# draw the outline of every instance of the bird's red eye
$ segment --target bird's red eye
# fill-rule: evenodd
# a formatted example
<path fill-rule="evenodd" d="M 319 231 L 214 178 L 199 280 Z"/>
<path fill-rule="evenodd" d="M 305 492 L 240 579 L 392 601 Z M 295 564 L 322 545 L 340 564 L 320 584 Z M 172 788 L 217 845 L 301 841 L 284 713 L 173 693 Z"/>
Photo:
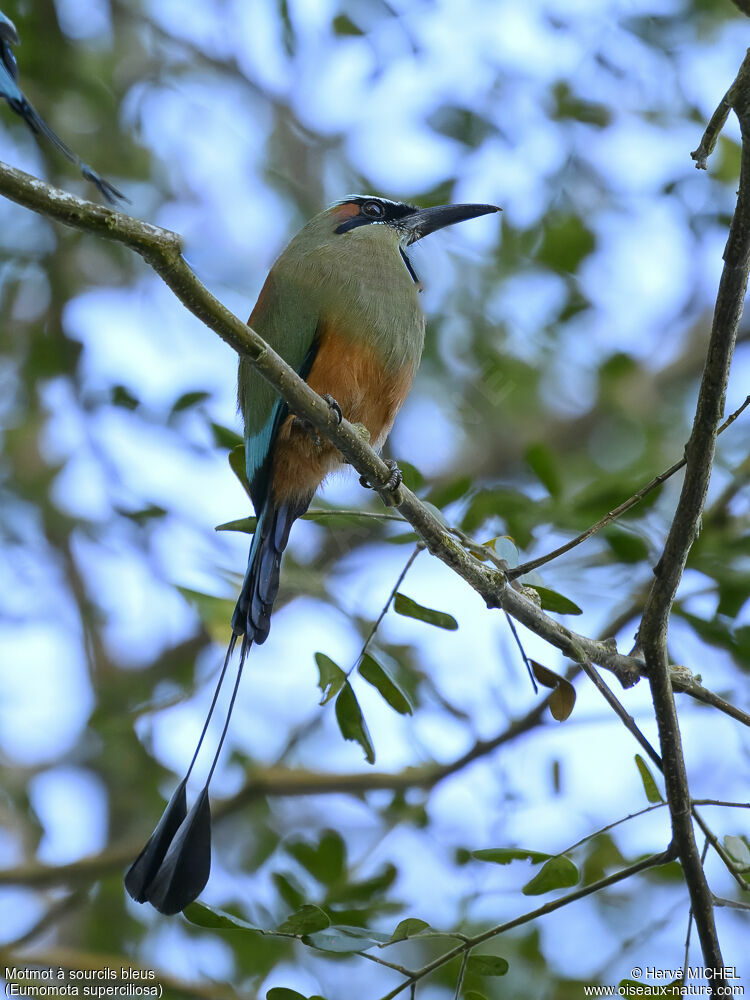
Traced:
<path fill-rule="evenodd" d="M 362 214 L 374 219 L 379 219 L 383 217 L 385 213 L 383 206 L 378 202 L 373 200 L 363 203 L 361 210 Z"/>

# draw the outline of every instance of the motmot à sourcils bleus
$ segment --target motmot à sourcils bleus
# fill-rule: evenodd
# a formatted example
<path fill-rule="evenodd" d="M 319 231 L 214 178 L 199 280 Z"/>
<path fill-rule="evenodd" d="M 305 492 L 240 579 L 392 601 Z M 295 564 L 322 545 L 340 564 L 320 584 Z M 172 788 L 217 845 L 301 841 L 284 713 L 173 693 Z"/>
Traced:
<path fill-rule="evenodd" d="M 412 385 L 423 349 L 425 324 L 418 300 L 419 282 L 406 251 L 411 244 L 444 227 L 500 210 L 494 206 L 479 204 L 449 205 L 422 209 L 372 196 L 349 196 L 313 218 L 295 236 L 272 267 L 248 322 L 329 404 L 336 416 L 366 427 L 374 448 L 381 448 Z M 232 620 L 232 636 L 214 697 L 187 774 L 174 793 L 153 834 L 125 877 L 125 886 L 133 898 L 167 914 L 175 914 L 196 898 L 207 882 L 210 869 L 210 817 L 208 789 L 227 730 L 245 659 L 251 646 L 266 641 L 279 584 L 280 563 L 293 522 L 305 513 L 320 483 L 344 461 L 335 447 L 290 413 L 286 404 L 245 358 L 239 363 L 239 401 L 245 424 L 246 471 L 257 519 L 244 581 Z M 206 783 L 188 814 L 186 806 L 186 785 L 200 750 L 236 641 L 241 640 L 238 672 L 223 729 Z M 396 489 L 402 477 L 392 462 L 389 488 Z"/>
<path fill-rule="evenodd" d="M 127 201 L 126 197 L 115 187 L 80 159 L 52 129 L 28 100 L 18 85 L 18 66 L 11 46 L 21 44 L 18 32 L 12 21 L 0 11 L 0 97 L 5 99 L 9 105 L 26 123 L 33 133 L 45 135 L 67 159 L 78 167 L 85 179 L 95 184 L 107 201 L 113 204 L 118 200 Z"/>

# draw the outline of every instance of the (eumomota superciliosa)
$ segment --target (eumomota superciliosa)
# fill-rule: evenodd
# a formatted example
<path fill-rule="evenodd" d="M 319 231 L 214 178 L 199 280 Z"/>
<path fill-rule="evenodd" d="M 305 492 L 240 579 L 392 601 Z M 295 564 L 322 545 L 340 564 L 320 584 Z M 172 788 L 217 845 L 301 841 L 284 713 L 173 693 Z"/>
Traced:
<path fill-rule="evenodd" d="M 366 427 L 373 447 L 381 448 L 413 382 L 423 349 L 425 322 L 418 301 L 419 282 L 406 252 L 411 244 L 440 228 L 500 210 L 483 204 L 449 205 L 422 209 L 373 196 L 350 196 L 311 219 L 288 245 L 272 267 L 248 322 L 330 405 L 334 414 Z M 224 740 L 245 659 L 251 645 L 263 643 L 269 634 L 270 617 L 278 589 L 280 564 L 293 522 L 306 511 L 320 483 L 344 460 L 335 447 L 290 413 L 285 403 L 246 359 L 239 360 L 239 402 L 245 425 L 246 472 L 257 520 L 244 581 L 232 620 L 232 635 L 214 698 L 187 774 L 174 793 L 156 829 L 125 877 L 126 887 L 135 900 L 151 902 L 161 912 L 173 915 L 195 899 L 206 883 L 210 868 L 210 820 L 208 788 Z M 241 642 L 240 661 L 226 720 L 206 782 L 189 814 L 186 808 L 186 784 L 200 749 L 230 657 L 239 638 Z M 396 489 L 402 476 L 393 462 L 389 488 Z"/>
<path fill-rule="evenodd" d="M 0 11 L 0 97 L 4 98 L 12 109 L 24 120 L 33 133 L 45 135 L 68 160 L 76 165 L 85 179 L 95 184 L 107 201 L 113 204 L 119 199 L 127 202 L 124 195 L 79 158 L 51 128 L 30 103 L 19 87 L 18 82 L 18 66 L 11 46 L 20 44 L 20 39 L 16 28 L 12 21 Z"/>

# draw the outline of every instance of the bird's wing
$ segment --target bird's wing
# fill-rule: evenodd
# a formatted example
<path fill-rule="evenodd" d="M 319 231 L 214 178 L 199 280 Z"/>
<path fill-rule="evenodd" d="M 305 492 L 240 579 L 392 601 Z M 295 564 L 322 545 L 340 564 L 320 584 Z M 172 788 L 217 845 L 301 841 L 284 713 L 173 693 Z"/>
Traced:
<path fill-rule="evenodd" d="M 313 297 L 290 281 L 279 280 L 279 275 L 272 268 L 248 322 L 302 378 L 306 378 L 313 363 L 318 344 L 319 313 Z M 280 426 L 289 412 L 285 403 L 249 362 L 241 358 L 239 368 L 239 400 L 245 423 L 246 472 L 256 513 L 260 513 L 267 495 L 274 442 Z"/>
<path fill-rule="evenodd" d="M 4 42 L 0 42 L 0 95 L 8 101 L 15 109 L 14 102 L 25 102 L 24 96 L 16 82 L 16 77 L 12 70 L 15 65 L 15 61 L 8 45 Z"/>

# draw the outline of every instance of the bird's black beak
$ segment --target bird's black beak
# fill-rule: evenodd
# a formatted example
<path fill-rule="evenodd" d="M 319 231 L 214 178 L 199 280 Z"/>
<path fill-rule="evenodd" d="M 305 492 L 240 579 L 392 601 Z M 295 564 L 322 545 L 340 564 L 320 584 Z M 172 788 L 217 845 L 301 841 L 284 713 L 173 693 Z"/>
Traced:
<path fill-rule="evenodd" d="M 455 205 L 446 205 L 420 209 L 400 220 L 400 225 L 407 231 L 407 246 L 438 230 L 451 225 L 485 215 L 501 211 L 497 206 L 485 204 L 459 204 Z"/>

